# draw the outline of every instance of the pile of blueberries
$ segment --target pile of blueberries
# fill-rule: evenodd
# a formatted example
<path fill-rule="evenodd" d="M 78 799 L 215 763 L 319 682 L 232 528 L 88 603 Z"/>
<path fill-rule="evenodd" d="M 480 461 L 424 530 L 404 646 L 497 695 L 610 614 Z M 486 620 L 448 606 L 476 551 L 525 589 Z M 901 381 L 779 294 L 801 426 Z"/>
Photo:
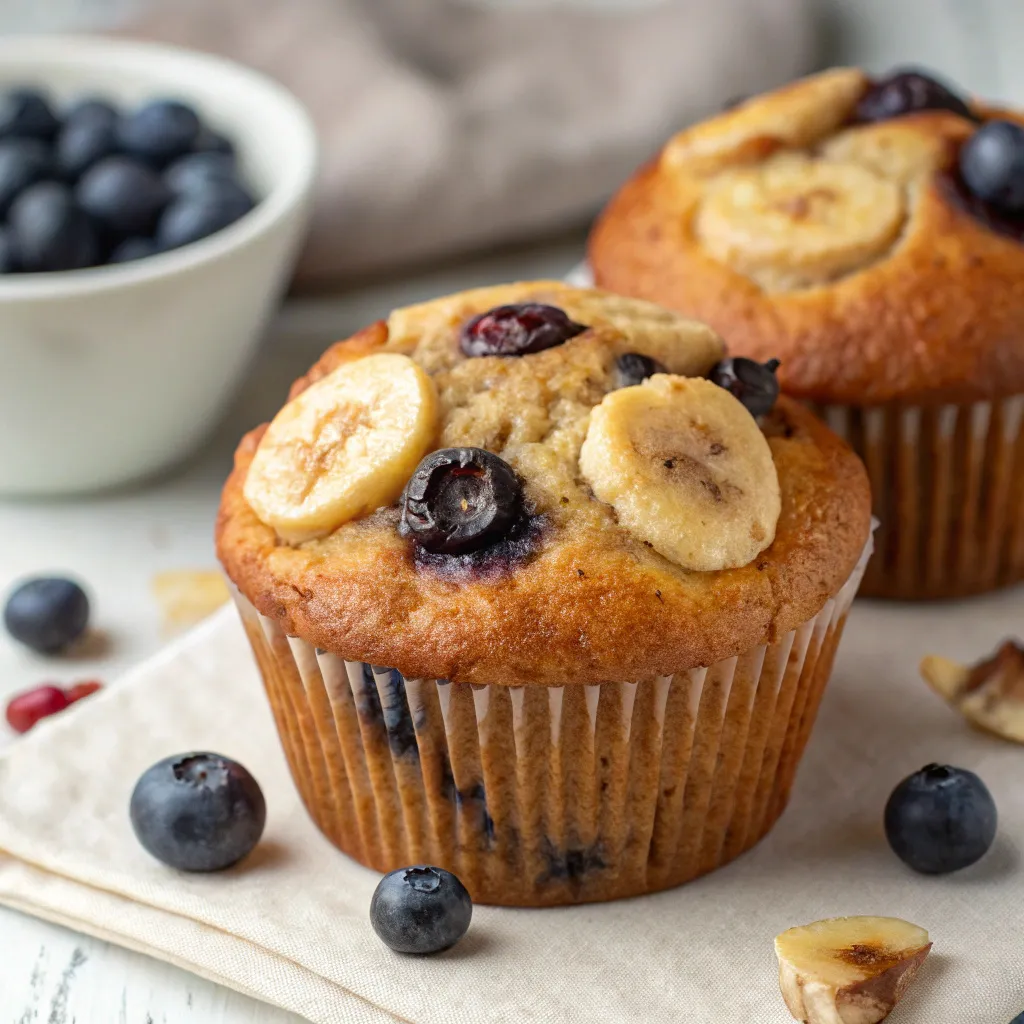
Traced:
<path fill-rule="evenodd" d="M 253 208 L 255 197 L 239 176 L 232 140 L 206 126 L 193 108 L 172 99 L 158 99 L 124 112 L 105 100 L 88 96 L 59 112 L 43 92 L 23 87 L 0 95 L 0 273 L 65 271 L 138 259 L 189 244 L 225 228 Z"/>

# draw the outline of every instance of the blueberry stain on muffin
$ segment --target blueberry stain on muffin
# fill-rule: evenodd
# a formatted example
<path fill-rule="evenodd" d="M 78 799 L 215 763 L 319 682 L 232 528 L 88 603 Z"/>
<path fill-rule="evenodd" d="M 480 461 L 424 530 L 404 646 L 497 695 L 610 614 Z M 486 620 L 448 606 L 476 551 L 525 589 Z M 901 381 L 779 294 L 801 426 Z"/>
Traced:
<path fill-rule="evenodd" d="M 371 665 L 372 675 L 376 684 L 382 715 L 382 721 L 387 732 L 389 745 L 392 753 L 395 757 L 409 756 L 418 758 L 419 752 L 415 727 L 408 703 L 405 678 L 395 669 Z"/>
<path fill-rule="evenodd" d="M 720 361 L 710 372 L 709 379 L 732 394 L 756 417 L 767 415 L 775 405 L 780 392 L 780 387 L 776 373 L 780 364 L 779 359 L 772 359 L 762 364 L 755 360 L 743 357 L 733 357 Z"/>
<path fill-rule="evenodd" d="M 668 372 L 664 365 L 657 360 L 637 352 L 628 352 L 617 357 L 614 369 L 614 378 L 615 386 L 619 388 L 638 385 L 648 378 L 656 374 Z"/>
<path fill-rule="evenodd" d="M 521 356 L 539 352 L 562 344 L 587 330 L 587 326 L 571 320 L 565 312 L 557 307 L 540 303 L 521 303 L 500 306 L 471 318 L 462 328 L 460 343 L 462 352 L 468 357 L 499 356 Z"/>
<path fill-rule="evenodd" d="M 973 120 L 975 116 L 965 101 L 954 91 L 931 75 L 917 69 L 897 69 L 884 78 L 874 82 L 865 93 L 856 106 L 855 115 L 857 121 L 867 123 L 880 121 L 926 110 L 945 110 Z"/>
<path fill-rule="evenodd" d="M 456 791 L 455 797 L 456 803 L 462 813 L 468 816 L 478 834 L 482 836 L 488 845 L 494 843 L 496 836 L 496 830 L 495 823 L 489 812 L 484 784 L 479 781 L 466 789 Z"/>
<path fill-rule="evenodd" d="M 607 869 L 607 858 L 600 842 L 587 846 L 571 846 L 561 849 L 549 838 L 545 838 L 543 854 L 546 864 L 545 871 L 539 880 L 540 884 L 565 881 L 574 884 L 582 883 L 590 874 Z"/>

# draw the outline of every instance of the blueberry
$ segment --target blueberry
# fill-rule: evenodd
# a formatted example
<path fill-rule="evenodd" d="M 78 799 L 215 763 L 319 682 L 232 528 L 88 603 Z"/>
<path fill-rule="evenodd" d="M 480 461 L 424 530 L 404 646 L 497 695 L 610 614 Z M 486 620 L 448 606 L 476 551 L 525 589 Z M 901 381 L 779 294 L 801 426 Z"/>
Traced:
<path fill-rule="evenodd" d="M 194 153 L 216 152 L 231 155 L 235 155 L 235 146 L 231 139 L 224 135 L 204 126 L 194 143 L 192 149 Z"/>
<path fill-rule="evenodd" d="M 1024 211 L 1024 127 L 1008 121 L 995 120 L 985 123 L 962 146 L 959 159 L 960 173 L 964 183 L 975 196 L 1004 210 L 1018 213 Z"/>
<path fill-rule="evenodd" d="M 75 205 L 72 194 L 66 186 L 45 180 L 28 188 L 13 203 L 9 213 L 9 223 L 14 241 L 16 255 L 22 269 L 29 272 L 66 271 L 95 265 L 99 260 L 99 243 L 96 231 L 86 214 Z"/>
<path fill-rule="evenodd" d="M 81 636 L 88 623 L 90 607 L 87 595 L 78 583 L 62 578 L 40 577 L 23 581 L 10 595 L 5 606 L 4 621 L 6 628 L 12 637 L 39 653 L 50 654 L 63 650 Z"/>
<path fill-rule="evenodd" d="M 46 140 L 52 139 L 60 125 L 44 94 L 34 89 L 23 88 L 10 91 L 0 97 L 0 138 L 12 136 L 19 137 L 28 137 Z"/>
<path fill-rule="evenodd" d="M 119 264 L 149 257 L 159 252 L 156 243 L 150 238 L 139 236 L 131 236 L 116 245 L 107 260 L 108 264 Z"/>
<path fill-rule="evenodd" d="M 38 139 L 20 138 L 9 138 L 0 141 L 0 216 L 5 215 L 16 197 L 28 187 L 48 177 L 52 169 L 52 163 L 49 147 Z"/>
<path fill-rule="evenodd" d="M 991 794 L 978 776 L 964 769 L 930 764 L 901 782 L 892 793 L 885 808 L 884 823 L 889 844 L 900 859 L 916 871 L 927 874 L 944 874 L 962 869 L 978 861 L 989 849 L 994 841 L 997 825 L 997 810 Z"/>
<path fill-rule="evenodd" d="M 199 240 L 226 228 L 250 211 L 254 205 L 250 196 L 238 185 L 213 184 L 199 195 L 184 195 L 173 201 L 166 209 L 161 217 L 156 230 L 156 241 L 161 250 L 173 249 Z"/>
<path fill-rule="evenodd" d="M 80 207 L 104 227 L 121 234 L 146 234 L 151 230 L 159 215 L 170 199 L 170 190 L 158 174 L 145 165 L 125 156 L 111 156 L 92 167 L 81 179 L 75 190 L 75 197 Z"/>
<path fill-rule="evenodd" d="M 117 152 L 117 147 L 115 122 L 93 117 L 81 117 L 77 120 L 66 123 L 58 135 L 55 147 L 55 164 L 61 176 L 68 180 L 77 180 L 83 173 L 103 159 Z"/>
<path fill-rule="evenodd" d="M 527 303 L 501 306 L 472 318 L 462 329 L 460 342 L 463 353 L 469 357 L 490 356 L 519 356 L 538 352 L 561 344 L 587 330 L 586 326 L 574 322 L 560 308 L 538 303 Z"/>
<path fill-rule="evenodd" d="M 167 169 L 164 179 L 172 192 L 178 195 L 206 191 L 210 186 L 226 182 L 230 185 L 237 184 L 235 159 L 232 155 L 213 151 L 186 155 L 178 160 Z"/>
<path fill-rule="evenodd" d="M 649 377 L 655 374 L 669 372 L 659 361 L 638 353 L 626 353 L 621 355 L 616 359 L 615 370 L 615 384 L 617 388 L 633 386 L 640 384 Z"/>
<path fill-rule="evenodd" d="M 855 114 L 857 121 L 872 122 L 893 118 L 908 113 L 926 110 L 947 110 L 969 119 L 975 119 L 973 113 L 964 101 L 944 84 L 931 76 L 915 69 L 899 69 L 872 85 L 858 103 Z"/>
<path fill-rule="evenodd" d="M 76 101 L 64 112 L 64 125 L 88 123 L 105 123 L 113 127 L 116 123 L 119 117 L 117 109 L 110 102 L 94 97 L 87 97 Z"/>
<path fill-rule="evenodd" d="M 729 391 L 756 417 L 766 415 L 773 407 L 779 395 L 779 385 L 775 372 L 780 364 L 776 358 L 764 364 L 744 357 L 735 357 L 722 360 L 713 367 L 708 376 L 711 381 Z"/>
<path fill-rule="evenodd" d="M 184 871 L 199 872 L 217 871 L 232 866 L 252 851 L 262 835 L 266 819 L 266 804 L 258 783 L 242 765 L 214 753 L 188 753 L 167 758 L 151 766 L 138 780 L 130 800 L 130 818 L 137 840 L 152 856 L 171 867 Z"/>
<path fill-rule="evenodd" d="M 461 939 L 469 927 L 472 915 L 472 900 L 466 888 L 456 876 L 440 867 L 415 866 L 394 871 L 384 876 L 374 892 L 370 908 L 370 918 L 373 929 L 381 940 L 394 951 L 403 953 L 430 954 L 448 949 Z"/>
<path fill-rule="evenodd" d="M 513 469 L 495 454 L 479 448 L 449 448 L 432 452 L 421 461 L 409 482 L 403 495 L 400 531 L 428 551 L 446 554 L 460 554 L 480 549 L 504 537 L 519 518 L 522 504 L 521 487 Z"/>
<path fill-rule="evenodd" d="M 201 120 L 192 108 L 180 102 L 172 100 L 157 100 L 148 103 L 131 114 L 121 118 L 118 122 L 118 141 L 124 151 L 158 167 L 162 167 L 178 157 L 190 151 L 201 131 Z"/>
<path fill-rule="evenodd" d="M 5 274 L 16 273 L 19 268 L 13 239 L 10 231 L 5 226 L 0 226 L 0 275 Z"/>

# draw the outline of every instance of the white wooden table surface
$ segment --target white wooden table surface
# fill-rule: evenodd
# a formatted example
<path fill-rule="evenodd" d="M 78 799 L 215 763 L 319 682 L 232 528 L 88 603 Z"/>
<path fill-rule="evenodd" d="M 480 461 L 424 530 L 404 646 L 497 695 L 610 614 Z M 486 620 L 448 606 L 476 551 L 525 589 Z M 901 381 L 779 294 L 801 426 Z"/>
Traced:
<path fill-rule="evenodd" d="M 105 643 L 77 659 L 43 659 L 18 648 L 5 635 L 0 637 L 0 697 L 50 679 L 62 683 L 95 676 L 109 682 L 127 668 L 155 652 L 164 641 L 160 611 L 149 589 L 153 574 L 166 569 L 213 569 L 212 525 L 219 494 L 238 436 L 276 411 L 291 380 L 303 372 L 325 346 L 400 305 L 466 287 L 515 279 L 563 276 L 579 258 L 582 239 L 526 250 L 354 292 L 331 300 L 295 303 L 284 309 L 237 403 L 208 447 L 180 471 L 148 485 L 93 498 L 50 502 L 0 502 L 0 594 L 20 576 L 49 571 L 70 573 L 87 583 L 94 605 L 93 623 Z M 0 907 L 0 1024 L 298 1024 L 300 1019 L 156 961 Z M 0 749 L 17 740 L 0 719 Z"/>

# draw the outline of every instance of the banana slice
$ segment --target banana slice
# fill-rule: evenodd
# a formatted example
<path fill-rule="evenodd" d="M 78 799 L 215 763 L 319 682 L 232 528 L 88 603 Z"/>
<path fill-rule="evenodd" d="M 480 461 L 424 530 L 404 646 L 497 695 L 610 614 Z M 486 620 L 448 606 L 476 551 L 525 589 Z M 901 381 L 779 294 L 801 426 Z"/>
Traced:
<path fill-rule="evenodd" d="M 932 948 L 925 929 L 899 919 L 884 917 L 849 917 L 825 920 L 791 929 L 777 936 L 775 945 L 780 967 L 780 987 L 787 1006 L 795 1019 L 806 1024 L 876 1024 L 886 1018 L 902 998 Z"/>
<path fill-rule="evenodd" d="M 343 523 L 395 501 L 418 463 L 430 448 L 438 428 L 438 403 L 433 383 L 423 370 L 404 354 L 379 353 L 343 365 L 298 395 L 278 413 L 263 437 L 249 469 L 244 494 L 257 516 L 287 541 L 295 543 L 328 534 Z"/>
<path fill-rule="evenodd" d="M 773 542 L 781 507 L 779 480 L 768 444 L 752 416 L 730 393 L 707 380 L 657 374 L 639 385 L 613 391 L 593 410 L 579 460 L 580 469 L 598 499 L 612 506 L 624 528 L 685 569 L 711 571 L 746 565 Z"/>
<path fill-rule="evenodd" d="M 695 231 L 707 250 L 716 258 L 767 287 L 798 287 L 825 282 L 863 267 L 886 253 L 901 231 L 905 217 L 903 194 L 897 185 L 856 164 L 811 159 L 787 153 L 757 167 L 725 174 L 707 193 L 695 219 Z"/>
<path fill-rule="evenodd" d="M 854 68 L 836 68 L 792 83 L 775 91 L 755 97 L 718 116 L 680 132 L 666 147 L 663 159 L 665 165 L 696 174 L 711 172 L 729 164 L 762 158 L 777 148 L 807 148 L 831 134 L 848 120 L 855 104 L 869 84 L 863 72 Z"/>
<path fill-rule="evenodd" d="M 1024 647 L 1012 642 L 1005 642 L 993 656 L 973 666 L 964 665 L 938 656 L 926 656 L 919 667 L 922 675 L 931 688 L 958 710 L 973 724 L 1015 742 L 1024 744 Z"/>

